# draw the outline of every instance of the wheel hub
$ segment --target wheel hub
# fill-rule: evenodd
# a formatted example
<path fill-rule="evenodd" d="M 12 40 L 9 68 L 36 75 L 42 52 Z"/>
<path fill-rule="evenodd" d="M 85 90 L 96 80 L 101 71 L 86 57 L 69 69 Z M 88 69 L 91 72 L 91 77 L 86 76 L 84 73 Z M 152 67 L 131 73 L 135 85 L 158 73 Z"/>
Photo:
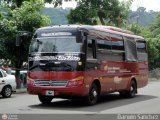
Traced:
<path fill-rule="evenodd" d="M 12 91 L 8 88 L 5 90 L 6 96 L 10 96 L 11 92 Z"/>
<path fill-rule="evenodd" d="M 93 96 L 96 97 L 97 96 L 97 92 L 95 91 L 93 91 Z"/>

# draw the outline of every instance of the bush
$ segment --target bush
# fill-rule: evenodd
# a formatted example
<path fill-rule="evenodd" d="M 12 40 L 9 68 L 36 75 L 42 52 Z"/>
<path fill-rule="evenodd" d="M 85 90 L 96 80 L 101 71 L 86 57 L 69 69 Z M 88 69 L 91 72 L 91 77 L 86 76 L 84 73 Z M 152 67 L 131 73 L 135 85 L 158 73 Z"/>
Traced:
<path fill-rule="evenodd" d="M 149 71 L 149 79 L 152 80 L 159 80 L 160 78 L 160 68 L 156 68 L 156 69 Z"/>

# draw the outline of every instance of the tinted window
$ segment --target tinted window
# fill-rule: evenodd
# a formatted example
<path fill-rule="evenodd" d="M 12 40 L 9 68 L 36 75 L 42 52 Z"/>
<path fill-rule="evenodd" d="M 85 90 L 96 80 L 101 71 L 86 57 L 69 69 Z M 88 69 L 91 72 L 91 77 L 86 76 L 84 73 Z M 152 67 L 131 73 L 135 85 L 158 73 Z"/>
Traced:
<path fill-rule="evenodd" d="M 34 39 L 31 44 L 30 48 L 30 52 L 52 52 L 50 53 L 55 52 L 81 52 L 82 50 L 82 43 L 78 43 L 76 40 L 76 37 L 72 36 L 74 37 L 70 36 L 65 36 L 63 37 L 56 37 L 40 38 Z"/>
<path fill-rule="evenodd" d="M 111 49 L 111 41 L 107 40 L 98 40 L 97 43 L 98 49 Z"/>
<path fill-rule="evenodd" d="M 112 49 L 115 50 L 124 50 L 124 42 L 122 38 L 122 36 L 114 34 L 110 34 L 111 39 L 112 43 Z"/>
<path fill-rule="evenodd" d="M 137 51 L 140 52 L 146 52 L 146 43 L 143 41 L 137 41 L 136 43 L 137 47 Z"/>

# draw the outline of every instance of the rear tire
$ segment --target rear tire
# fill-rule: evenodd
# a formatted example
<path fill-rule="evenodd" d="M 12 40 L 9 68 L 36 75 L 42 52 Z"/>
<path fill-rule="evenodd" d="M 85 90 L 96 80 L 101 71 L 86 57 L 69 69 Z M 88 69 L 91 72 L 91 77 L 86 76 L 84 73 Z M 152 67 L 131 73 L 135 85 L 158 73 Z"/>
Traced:
<path fill-rule="evenodd" d="M 11 97 L 12 93 L 12 88 L 9 86 L 5 86 L 2 91 L 2 93 L 1 93 L 4 98 L 8 98 Z"/>
<path fill-rule="evenodd" d="M 41 103 L 44 104 L 50 104 L 53 98 L 54 97 L 42 95 L 38 95 L 38 97 Z"/>
<path fill-rule="evenodd" d="M 127 95 L 126 91 L 120 91 L 119 93 L 121 97 L 127 97 Z"/>
<path fill-rule="evenodd" d="M 132 98 L 134 98 L 137 92 L 137 85 L 135 81 L 133 80 L 132 79 L 130 86 L 130 90 L 125 93 L 127 93 L 127 97 Z"/>
<path fill-rule="evenodd" d="M 91 105 L 89 106 L 94 105 L 98 102 L 99 94 L 98 88 L 96 84 L 94 83 L 93 83 L 89 92 L 89 96 L 88 94 L 87 98 L 86 102 L 87 100 L 87 105 Z"/>
<path fill-rule="evenodd" d="M 126 91 L 122 91 L 118 92 L 120 93 L 120 96 L 130 98 L 134 98 L 137 92 L 137 85 L 135 81 L 133 79 L 130 84 L 130 90 Z"/>

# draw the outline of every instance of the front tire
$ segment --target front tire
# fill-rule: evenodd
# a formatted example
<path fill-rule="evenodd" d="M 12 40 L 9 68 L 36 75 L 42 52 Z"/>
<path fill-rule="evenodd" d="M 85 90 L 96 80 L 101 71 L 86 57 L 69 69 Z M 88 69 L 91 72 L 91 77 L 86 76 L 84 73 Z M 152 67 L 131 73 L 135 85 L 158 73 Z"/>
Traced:
<path fill-rule="evenodd" d="M 12 88 L 9 86 L 5 86 L 2 91 L 2 95 L 4 98 L 8 98 L 11 97 L 12 93 Z"/>
<path fill-rule="evenodd" d="M 89 95 L 87 97 L 87 105 L 91 105 L 89 106 L 94 105 L 98 102 L 99 94 L 98 88 L 96 84 L 93 84 L 91 87 L 90 92 L 89 90 Z"/>
<path fill-rule="evenodd" d="M 50 104 L 53 98 L 54 97 L 42 95 L 38 95 L 38 97 L 41 103 L 44 104 Z"/>

